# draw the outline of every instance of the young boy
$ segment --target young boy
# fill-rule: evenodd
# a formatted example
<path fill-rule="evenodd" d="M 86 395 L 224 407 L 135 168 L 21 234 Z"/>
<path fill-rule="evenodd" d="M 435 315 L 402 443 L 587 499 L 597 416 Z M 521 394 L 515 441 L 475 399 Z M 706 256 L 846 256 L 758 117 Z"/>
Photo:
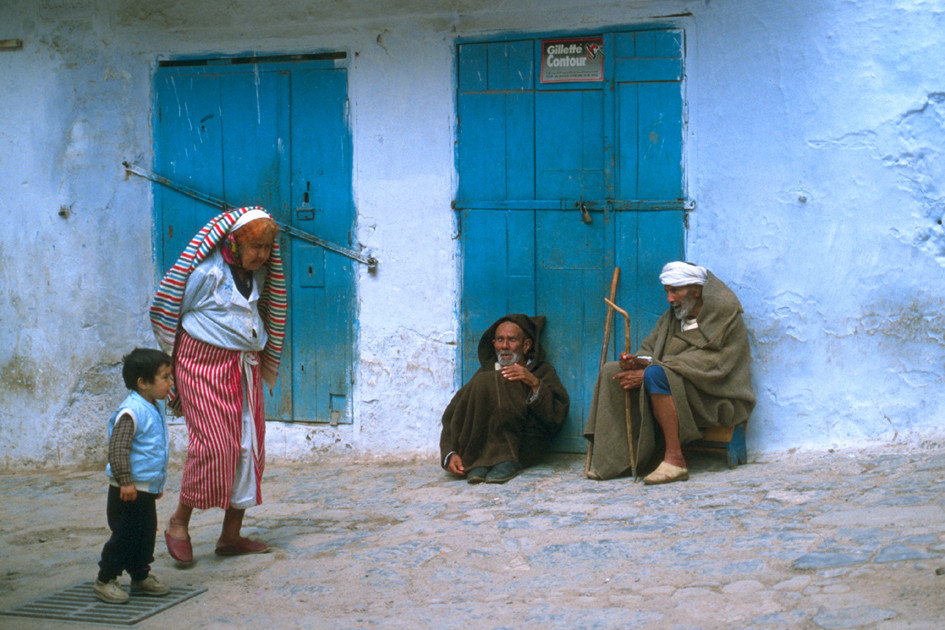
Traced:
<path fill-rule="evenodd" d="M 162 496 L 168 459 L 168 433 L 165 419 L 155 402 L 166 397 L 173 383 L 171 357 L 159 350 L 137 348 L 123 358 L 123 380 L 130 393 L 109 421 L 109 449 L 106 473 L 109 478 L 109 489 L 107 503 L 107 522 L 113 534 L 102 550 L 98 576 L 93 588 L 96 598 L 109 603 L 127 603 L 130 597 L 119 584 L 117 579 L 124 570 L 131 576 L 131 593 L 153 596 L 165 596 L 170 589 L 150 574 L 149 563 L 153 561 L 157 523 L 155 501 Z"/>

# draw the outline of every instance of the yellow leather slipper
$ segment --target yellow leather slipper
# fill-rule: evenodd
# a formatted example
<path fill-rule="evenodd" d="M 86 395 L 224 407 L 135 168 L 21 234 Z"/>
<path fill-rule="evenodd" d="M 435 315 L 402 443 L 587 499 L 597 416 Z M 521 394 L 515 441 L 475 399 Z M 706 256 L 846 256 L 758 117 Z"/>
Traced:
<path fill-rule="evenodd" d="M 644 478 L 644 483 L 648 485 L 655 485 L 688 480 L 689 476 L 688 469 L 676 466 L 664 461 L 650 474 Z"/>

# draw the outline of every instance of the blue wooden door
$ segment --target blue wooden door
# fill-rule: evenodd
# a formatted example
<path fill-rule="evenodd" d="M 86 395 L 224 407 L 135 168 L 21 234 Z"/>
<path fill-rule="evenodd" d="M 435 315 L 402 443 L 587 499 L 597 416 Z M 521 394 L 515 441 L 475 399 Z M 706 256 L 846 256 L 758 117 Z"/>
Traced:
<path fill-rule="evenodd" d="M 165 62 L 157 71 L 155 81 L 155 172 L 176 182 L 226 201 L 233 206 L 261 205 L 279 221 L 349 248 L 353 231 L 350 137 L 346 117 L 347 85 L 346 69 L 336 66 L 336 58 L 294 62 L 276 61 L 248 63 L 243 60 L 217 60 L 210 64 L 194 62 Z M 351 377 L 355 314 L 353 263 L 349 258 L 282 234 L 281 243 L 289 284 L 289 322 L 279 385 L 266 393 L 267 417 L 273 420 L 342 423 L 351 422 L 348 399 Z M 167 188 L 154 188 L 160 269 L 167 270 L 195 232 L 219 210 Z"/>
<path fill-rule="evenodd" d="M 458 193 L 455 206 L 459 214 L 462 254 L 462 316 L 463 378 L 467 380 L 478 367 L 477 342 L 483 331 L 498 317 L 511 311 L 547 315 L 544 345 L 572 399 L 571 414 L 556 445 L 559 450 L 581 453 L 585 448 L 582 431 L 601 354 L 606 307 L 614 266 L 622 268 L 616 303 L 629 312 L 634 350 L 667 305 L 657 274 L 666 261 L 683 258 L 685 210 L 682 164 L 682 32 L 674 30 L 599 33 L 604 48 L 603 81 L 542 83 L 540 68 L 544 39 L 529 38 L 463 43 L 458 46 Z M 623 348 L 624 326 L 617 320 L 609 348 L 610 359 Z"/>

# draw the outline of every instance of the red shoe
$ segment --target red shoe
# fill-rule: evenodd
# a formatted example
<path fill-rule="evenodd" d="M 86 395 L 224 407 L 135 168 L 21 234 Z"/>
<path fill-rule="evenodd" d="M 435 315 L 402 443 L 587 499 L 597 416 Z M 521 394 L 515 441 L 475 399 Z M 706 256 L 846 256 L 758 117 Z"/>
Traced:
<path fill-rule="evenodd" d="M 172 558 L 183 564 L 191 564 L 193 561 L 193 552 L 190 537 L 185 540 L 179 540 L 171 537 L 166 530 L 164 533 L 168 551 Z"/>
<path fill-rule="evenodd" d="M 254 554 L 267 553 L 271 551 L 270 547 L 266 544 L 262 542 L 252 540 L 248 538 L 240 538 L 238 543 L 222 544 L 218 543 L 215 549 L 216 555 L 223 556 L 232 556 Z"/>

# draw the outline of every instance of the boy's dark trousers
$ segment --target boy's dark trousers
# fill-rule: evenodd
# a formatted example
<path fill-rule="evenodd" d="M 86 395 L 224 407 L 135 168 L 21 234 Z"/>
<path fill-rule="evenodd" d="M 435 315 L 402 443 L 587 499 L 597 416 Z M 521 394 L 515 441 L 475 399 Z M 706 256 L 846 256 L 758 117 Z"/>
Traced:
<path fill-rule="evenodd" d="M 146 493 L 139 490 L 135 501 L 127 502 L 120 500 L 120 487 L 109 485 L 107 504 L 107 521 L 112 533 L 111 538 L 104 545 L 99 566 L 98 580 L 108 582 L 120 576 L 126 570 L 134 581 L 139 581 L 147 577 L 150 571 L 150 564 L 154 559 L 153 555 L 155 544 L 157 523 L 156 506 L 157 495 Z"/>

